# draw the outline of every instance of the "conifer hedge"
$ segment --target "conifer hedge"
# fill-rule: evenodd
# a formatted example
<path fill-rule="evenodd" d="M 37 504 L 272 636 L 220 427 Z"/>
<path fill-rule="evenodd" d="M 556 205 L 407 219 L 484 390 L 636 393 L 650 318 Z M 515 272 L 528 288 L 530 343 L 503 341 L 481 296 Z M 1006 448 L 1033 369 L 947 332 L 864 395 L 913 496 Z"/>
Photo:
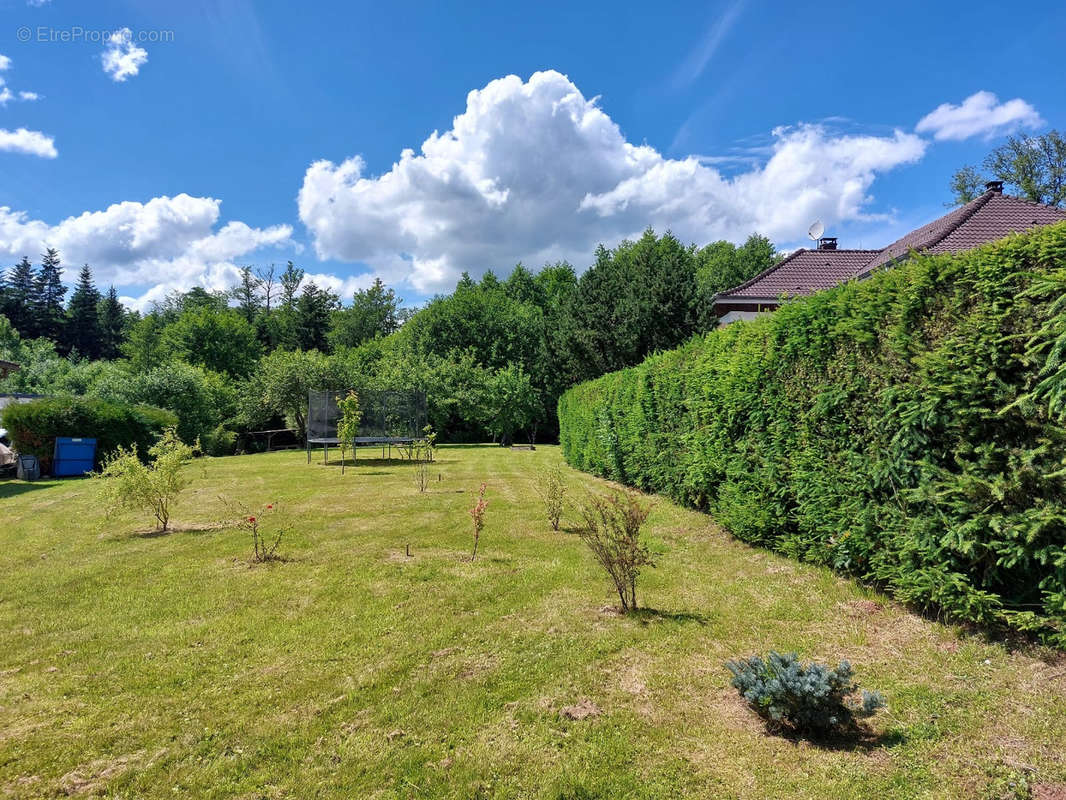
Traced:
<path fill-rule="evenodd" d="M 740 539 L 877 583 L 905 602 L 961 620 L 1035 633 L 1049 643 L 1066 644 L 1066 223 L 1015 236 L 964 254 L 917 257 L 873 277 L 793 302 L 756 321 L 726 326 L 631 368 L 574 387 L 558 401 L 562 450 L 570 465 L 709 511 Z"/>

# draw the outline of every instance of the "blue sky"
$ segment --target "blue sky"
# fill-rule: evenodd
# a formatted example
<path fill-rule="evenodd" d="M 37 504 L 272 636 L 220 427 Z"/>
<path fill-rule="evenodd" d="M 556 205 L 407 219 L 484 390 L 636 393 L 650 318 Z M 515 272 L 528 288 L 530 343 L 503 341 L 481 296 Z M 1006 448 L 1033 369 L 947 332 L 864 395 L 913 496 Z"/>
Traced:
<path fill-rule="evenodd" d="M 412 303 L 452 286 L 459 270 L 507 272 L 519 258 L 532 267 L 564 257 L 583 270 L 600 240 L 610 245 L 651 225 L 701 244 L 721 237 L 740 240 L 757 228 L 785 248 L 802 244 L 807 226 L 817 217 L 846 246 L 878 246 L 943 212 L 948 176 L 962 163 L 976 163 L 1008 133 L 1064 127 L 1066 102 L 1059 56 L 1066 45 L 1066 5 L 1050 3 L 1012 17 L 1000 3 L 799 4 L 756 2 L 641 4 L 630 9 L 615 3 L 454 4 L 318 2 L 300 4 L 230 0 L 107 2 L 0 0 L 0 266 L 58 245 L 69 267 L 87 261 L 135 305 L 143 306 L 172 288 L 225 286 L 238 265 L 295 262 L 344 295 L 379 274 Z"/>

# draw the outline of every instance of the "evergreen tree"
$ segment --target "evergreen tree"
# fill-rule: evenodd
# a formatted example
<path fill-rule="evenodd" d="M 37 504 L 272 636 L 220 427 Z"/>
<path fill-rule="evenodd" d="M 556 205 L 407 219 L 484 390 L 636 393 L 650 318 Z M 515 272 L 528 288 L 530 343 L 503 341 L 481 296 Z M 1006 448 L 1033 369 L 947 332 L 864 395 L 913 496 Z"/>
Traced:
<path fill-rule="evenodd" d="M 460 279 L 457 283 L 455 293 L 457 294 L 475 289 L 477 285 L 473 280 L 467 271 L 462 271 Z"/>
<path fill-rule="evenodd" d="M 19 333 L 22 339 L 36 338 L 39 334 L 38 301 L 35 272 L 28 258 L 23 257 L 21 261 L 7 272 L 4 278 L 4 305 L 2 311 L 12 325 Z"/>
<path fill-rule="evenodd" d="M 524 303 L 544 304 L 544 299 L 541 288 L 534 275 L 519 262 L 503 285 L 505 292 L 514 300 Z"/>
<path fill-rule="evenodd" d="M 279 277 L 279 281 L 281 286 L 281 300 L 284 307 L 291 309 L 295 307 L 297 299 L 297 293 L 302 282 L 305 274 L 304 270 L 294 266 L 293 262 L 289 260 L 285 269 Z"/>
<path fill-rule="evenodd" d="M 85 358 L 96 359 L 101 357 L 103 339 L 98 309 L 101 296 L 95 285 L 89 265 L 84 264 L 79 274 L 79 278 L 68 304 L 64 343 L 68 352 L 76 352 Z"/>
<path fill-rule="evenodd" d="M 322 352 L 329 352 L 328 334 L 331 320 L 331 312 L 339 306 L 339 299 L 337 295 L 327 290 L 321 289 L 312 282 L 305 286 L 296 304 L 295 315 L 295 326 L 296 342 L 300 349 L 307 350 L 317 349 Z"/>
<path fill-rule="evenodd" d="M 102 358 L 111 359 L 118 358 L 121 354 L 120 349 L 124 339 L 126 313 L 118 298 L 117 292 L 112 284 L 98 306 L 98 323 L 101 339 L 100 354 Z"/>
<path fill-rule="evenodd" d="M 65 319 L 63 301 L 67 289 L 61 282 L 62 269 L 58 251 L 54 248 L 48 248 L 42 256 L 41 267 L 36 277 L 35 286 L 39 305 L 37 310 L 38 326 L 38 335 L 59 342 L 63 340 L 64 325 Z"/>
<path fill-rule="evenodd" d="M 376 278 L 373 284 L 367 289 L 354 292 L 352 307 L 333 312 L 332 329 L 328 335 L 334 347 L 341 346 L 357 346 L 365 341 L 390 335 L 399 329 L 404 314 L 400 307 L 401 300 L 397 298 L 393 289 L 386 287 L 380 278 Z"/>
<path fill-rule="evenodd" d="M 248 265 L 240 269 L 240 280 L 237 286 L 232 289 L 228 293 L 231 298 L 237 301 L 237 309 L 247 322 L 254 324 L 263 306 L 263 301 L 259 295 L 264 282 L 255 274 Z"/>

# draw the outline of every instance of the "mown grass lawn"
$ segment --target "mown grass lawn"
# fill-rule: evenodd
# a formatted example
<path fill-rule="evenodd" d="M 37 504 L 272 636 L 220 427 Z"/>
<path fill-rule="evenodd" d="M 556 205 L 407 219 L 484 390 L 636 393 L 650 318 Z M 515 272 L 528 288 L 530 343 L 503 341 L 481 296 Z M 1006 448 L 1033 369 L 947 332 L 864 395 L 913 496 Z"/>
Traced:
<path fill-rule="evenodd" d="M 174 513 L 180 529 L 166 536 L 144 536 L 147 520 L 123 513 L 106 520 L 89 481 L 0 483 L 0 797 L 47 797 L 65 794 L 121 797 L 464 798 L 936 798 L 1009 797 L 1011 782 L 1066 784 L 1066 664 L 1051 653 L 1018 652 L 921 618 L 833 574 L 738 544 L 704 516 L 658 500 L 648 526 L 661 563 L 647 574 L 638 595 L 657 612 L 629 618 L 613 615 L 610 588 L 576 535 L 549 530 L 532 483 L 538 469 L 561 460 L 556 447 L 518 453 L 484 446 L 442 448 L 428 493 L 419 494 L 411 465 L 361 462 L 342 476 L 337 466 L 307 465 L 302 451 L 208 460 L 191 467 L 195 481 Z M 873 741 L 855 748 L 831 748 L 769 735 L 731 690 L 723 660 L 770 648 L 856 665 L 861 685 L 883 691 L 890 707 L 873 721 Z M 250 567 L 247 535 L 212 525 L 228 514 L 219 494 L 252 505 L 278 500 L 298 526 L 281 548 L 288 562 Z M 469 563 L 471 507 L 480 481 L 488 483 L 487 523 L 477 561 Z M 587 699 L 602 712 L 581 720 L 565 719 L 559 710 Z M 568 470 L 572 497 L 597 480 Z"/>

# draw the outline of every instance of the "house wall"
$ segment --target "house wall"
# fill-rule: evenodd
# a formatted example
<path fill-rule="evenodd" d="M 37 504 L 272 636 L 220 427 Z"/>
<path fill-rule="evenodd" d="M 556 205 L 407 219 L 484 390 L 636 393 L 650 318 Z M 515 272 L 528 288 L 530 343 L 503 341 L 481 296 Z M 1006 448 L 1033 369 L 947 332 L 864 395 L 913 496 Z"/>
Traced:
<path fill-rule="evenodd" d="M 760 311 L 732 310 L 723 315 L 719 320 L 719 325 L 725 325 L 742 320 L 751 320 L 768 313 L 773 313 L 770 311 Z"/>

